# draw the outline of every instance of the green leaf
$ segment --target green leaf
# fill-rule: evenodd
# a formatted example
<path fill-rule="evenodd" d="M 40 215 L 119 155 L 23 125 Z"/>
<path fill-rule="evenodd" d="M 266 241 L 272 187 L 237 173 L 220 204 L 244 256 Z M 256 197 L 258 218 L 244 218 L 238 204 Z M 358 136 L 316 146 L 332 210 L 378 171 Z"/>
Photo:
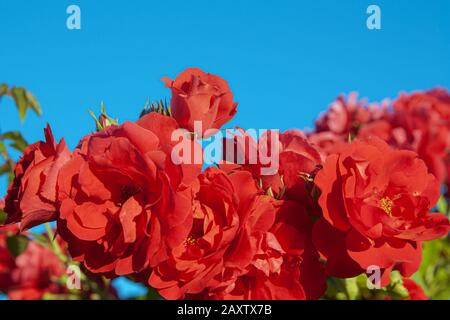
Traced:
<path fill-rule="evenodd" d="M 22 87 L 14 87 L 10 90 L 9 94 L 14 100 L 19 113 L 19 116 L 22 122 L 24 121 L 27 110 L 31 108 L 39 117 L 41 114 L 41 109 L 40 105 L 37 100 L 32 93 L 28 91 Z"/>
<path fill-rule="evenodd" d="M 22 88 L 14 87 L 11 91 L 12 96 L 15 101 L 19 113 L 19 117 L 23 123 L 25 117 L 28 105 L 27 101 L 26 92 L 24 88 Z"/>
<path fill-rule="evenodd" d="M 20 152 L 24 151 L 28 145 L 27 141 L 24 138 L 20 132 L 16 131 L 5 132 L 2 136 L 3 140 L 8 140 L 12 142 L 10 146 Z"/>
<path fill-rule="evenodd" d="M 35 98 L 31 92 L 27 91 L 25 91 L 26 98 L 27 100 L 27 104 L 36 114 L 40 116 L 42 112 L 40 105 L 36 98 Z"/>
<path fill-rule="evenodd" d="M 12 255 L 16 257 L 23 253 L 26 249 L 28 245 L 28 238 L 22 235 L 15 235 L 7 237 L 6 242 L 9 251 Z"/>

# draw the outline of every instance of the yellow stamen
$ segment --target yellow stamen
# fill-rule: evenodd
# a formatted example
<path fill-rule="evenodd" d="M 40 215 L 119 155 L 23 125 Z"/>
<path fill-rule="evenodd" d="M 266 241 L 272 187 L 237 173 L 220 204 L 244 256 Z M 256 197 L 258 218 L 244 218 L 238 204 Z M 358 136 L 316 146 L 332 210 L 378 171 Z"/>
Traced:
<path fill-rule="evenodd" d="M 389 197 L 385 197 L 381 199 L 380 200 L 379 204 L 381 208 L 381 209 L 387 213 L 390 217 L 392 215 L 392 211 L 394 203 L 393 202 Z"/>
<path fill-rule="evenodd" d="M 197 239 L 190 235 L 185 241 L 184 243 L 186 247 L 187 246 L 193 245 L 197 243 L 198 239 Z"/>

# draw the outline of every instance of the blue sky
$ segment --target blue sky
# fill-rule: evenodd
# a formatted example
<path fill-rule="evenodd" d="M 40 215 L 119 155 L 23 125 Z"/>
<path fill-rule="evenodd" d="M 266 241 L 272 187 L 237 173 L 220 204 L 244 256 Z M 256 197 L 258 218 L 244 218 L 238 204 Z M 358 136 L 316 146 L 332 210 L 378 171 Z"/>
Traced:
<path fill-rule="evenodd" d="M 228 126 L 281 129 L 310 127 L 319 112 L 324 110 L 337 94 L 355 91 L 373 101 L 396 96 L 399 91 L 409 91 L 440 86 L 450 88 L 450 0 L 374 0 L 236 1 L 203 0 L 181 1 L 136 1 L 121 2 L 101 0 L 91 1 L 18 1 L 0 0 L 0 29 L 2 33 L 0 49 L 0 82 L 25 86 L 38 97 L 44 112 L 40 119 L 30 113 L 22 126 L 11 102 L 5 99 L 0 104 L 0 127 L 2 131 L 21 129 L 30 142 L 43 138 L 42 129 L 49 121 L 57 138 L 65 137 L 72 149 L 79 139 L 94 128 L 87 109 L 98 110 L 101 101 L 105 102 L 108 113 L 123 121 L 136 119 L 147 97 L 153 100 L 171 96 L 159 79 L 164 76 L 174 77 L 186 67 L 196 66 L 227 79 L 239 103 L 238 114 Z M 368 30 L 366 26 L 366 9 L 371 3 L 381 7 L 382 30 Z M 71 3 L 81 7 L 81 30 L 67 30 L 66 25 L 66 9 Z M 0 194 L 6 189 L 1 185 Z"/>

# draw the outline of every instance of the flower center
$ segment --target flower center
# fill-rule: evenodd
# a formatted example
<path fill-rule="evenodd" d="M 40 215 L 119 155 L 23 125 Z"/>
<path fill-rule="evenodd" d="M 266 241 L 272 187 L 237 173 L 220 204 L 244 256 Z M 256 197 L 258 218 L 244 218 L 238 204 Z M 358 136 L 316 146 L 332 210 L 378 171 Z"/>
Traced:
<path fill-rule="evenodd" d="M 198 243 L 198 239 L 202 238 L 204 235 L 203 227 L 204 219 L 200 218 L 194 218 L 193 223 L 193 224 L 190 235 L 185 240 L 184 244 L 186 247 L 197 244 Z"/>
<path fill-rule="evenodd" d="M 195 238 L 191 235 L 187 237 L 184 243 L 184 244 L 187 248 L 188 246 L 195 245 L 197 242 L 199 240 Z"/>
<path fill-rule="evenodd" d="M 380 199 L 379 204 L 380 208 L 386 213 L 390 216 L 392 215 L 392 211 L 394 203 L 393 202 L 389 197 L 382 197 L 384 198 Z"/>

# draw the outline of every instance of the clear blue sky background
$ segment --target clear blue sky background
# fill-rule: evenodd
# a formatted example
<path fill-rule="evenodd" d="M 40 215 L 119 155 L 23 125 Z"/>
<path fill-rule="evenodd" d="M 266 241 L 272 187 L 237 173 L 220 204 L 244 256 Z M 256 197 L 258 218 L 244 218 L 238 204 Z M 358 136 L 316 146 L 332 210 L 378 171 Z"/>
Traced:
<path fill-rule="evenodd" d="M 247 128 L 310 128 L 318 113 L 326 108 L 336 95 L 354 90 L 373 101 L 397 96 L 399 92 L 442 86 L 450 88 L 450 0 L 379 0 L 237 1 L 202 0 L 182 1 L 65 1 L 61 0 L 21 1 L 0 0 L 0 81 L 27 87 L 38 97 L 44 112 L 40 119 L 30 113 L 22 126 L 11 102 L 5 99 L 0 106 L 0 127 L 2 131 L 21 129 L 30 143 L 42 138 L 42 129 L 49 121 L 57 138 L 65 137 L 72 149 L 79 139 L 94 128 L 87 109 L 98 109 L 101 101 L 106 103 L 107 111 L 121 120 L 136 119 L 147 96 L 152 100 L 171 96 L 159 80 L 163 76 L 174 77 L 186 67 L 195 66 L 219 75 L 228 80 L 239 104 L 238 113 L 229 126 L 238 125 Z M 373 31 L 366 29 L 366 10 L 369 4 L 378 4 L 382 12 L 382 30 Z M 71 31 L 66 28 L 66 7 L 72 4 L 80 5 L 82 29 Z M 121 285 L 125 296 L 130 287 Z M 3 184 L 0 188 L 1 195 L 5 189 Z"/>

